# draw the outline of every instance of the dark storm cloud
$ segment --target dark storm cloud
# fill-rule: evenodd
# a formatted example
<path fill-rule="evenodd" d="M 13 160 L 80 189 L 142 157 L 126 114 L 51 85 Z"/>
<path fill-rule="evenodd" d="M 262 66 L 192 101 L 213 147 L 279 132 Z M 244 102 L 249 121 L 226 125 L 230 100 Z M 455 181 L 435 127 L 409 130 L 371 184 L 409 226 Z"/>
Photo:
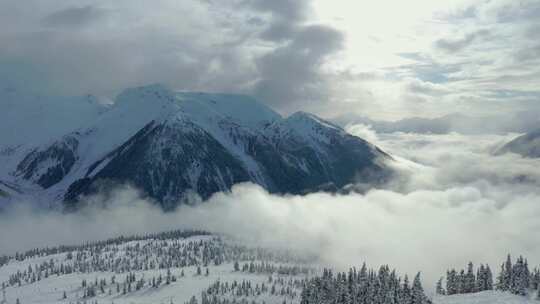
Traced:
<path fill-rule="evenodd" d="M 49 15 L 43 19 L 44 25 L 57 26 L 79 26 L 88 24 L 92 22 L 96 21 L 105 16 L 105 10 L 92 6 L 88 5 L 83 7 L 75 7 L 63 9 L 55 12 Z"/>
<path fill-rule="evenodd" d="M 286 111 L 293 111 L 309 105 L 305 103 L 323 103 L 327 101 L 328 97 L 329 84 L 321 68 L 328 56 L 343 48 L 343 34 L 332 28 L 322 25 L 305 25 L 311 9 L 309 1 L 301 0 L 297 1 L 285 0 L 269 1 L 259 0 L 245 1 L 249 7 L 263 14 L 270 14 L 271 18 L 267 26 L 259 35 L 262 40 L 278 43 L 279 46 L 255 60 L 255 64 L 258 74 L 258 78 L 251 92 L 257 98 Z"/>
<path fill-rule="evenodd" d="M 260 58 L 256 62 L 261 79 L 257 82 L 254 92 L 257 97 L 278 106 L 291 106 L 291 103 L 318 102 L 322 102 L 328 97 L 323 95 L 328 91 L 324 88 L 328 85 L 324 76 L 319 71 L 327 56 L 342 48 L 343 38 L 341 33 L 331 28 L 324 26 L 307 26 L 301 28 L 291 37 L 291 41 Z"/>
<path fill-rule="evenodd" d="M 257 95 L 272 105 L 286 108 L 291 104 L 301 105 L 306 94 L 299 94 L 310 87 L 310 99 L 320 102 L 326 94 L 324 85 L 315 88 L 323 79 L 321 67 L 328 55 L 340 48 L 341 34 L 328 26 L 306 25 L 311 14 L 310 1 L 277 1 L 241 0 L 228 2 L 187 0 L 182 2 L 161 0 L 156 3 L 135 5 L 130 1 L 118 1 L 112 2 L 90 1 L 74 6 L 69 0 L 50 3 L 31 0 L 22 2 L 0 3 L 0 11 L 19 11 L 18 17 L 5 20 L 10 26 L 0 26 L 0 83 L 7 86 L 49 94 L 70 95 L 91 93 L 112 96 L 124 88 L 158 82 L 183 90 L 237 92 Z"/>

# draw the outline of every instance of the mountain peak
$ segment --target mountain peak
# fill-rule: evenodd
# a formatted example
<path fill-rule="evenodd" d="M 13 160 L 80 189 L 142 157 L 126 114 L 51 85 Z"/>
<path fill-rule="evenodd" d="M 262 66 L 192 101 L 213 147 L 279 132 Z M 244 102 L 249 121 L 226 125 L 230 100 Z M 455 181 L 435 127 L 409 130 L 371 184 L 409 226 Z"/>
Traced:
<path fill-rule="evenodd" d="M 173 92 L 165 86 L 161 84 L 154 84 L 150 85 L 142 86 L 139 87 L 129 88 L 123 91 L 117 96 L 116 101 L 117 104 L 137 102 L 151 103 L 154 104 L 163 102 L 170 103 L 174 101 L 174 92 Z"/>
<path fill-rule="evenodd" d="M 251 97 L 243 95 L 190 92 L 176 92 L 158 84 L 127 89 L 118 95 L 114 104 L 101 114 L 87 118 L 71 138 L 55 134 L 53 141 L 43 144 L 28 141 L 31 146 L 13 157 L 0 158 L 6 165 L 0 179 L 35 190 L 36 195 L 45 200 L 75 202 L 80 195 L 90 194 L 105 181 L 133 184 L 162 204 L 165 209 L 173 208 L 192 190 L 205 199 L 217 192 L 229 190 L 235 183 L 246 182 L 256 183 L 275 193 L 304 193 L 320 189 L 337 190 L 355 181 L 377 182 L 372 171 L 384 176 L 387 170 L 386 166 L 377 160 L 387 156 L 360 139 L 350 136 L 340 128 L 310 113 L 298 112 L 284 119 L 278 113 Z M 77 100 L 78 106 L 96 103 L 92 96 Z"/>
<path fill-rule="evenodd" d="M 196 119 L 200 120 L 215 119 L 232 119 L 237 123 L 249 127 L 258 127 L 268 123 L 283 119 L 280 115 L 267 106 L 259 102 L 250 96 L 234 94 L 214 93 L 188 92 L 177 92 L 176 97 L 182 109 L 188 114 Z"/>
<path fill-rule="evenodd" d="M 299 128 L 303 126 L 311 126 L 315 125 L 337 130 L 343 130 L 338 126 L 333 124 L 313 114 L 306 112 L 302 111 L 298 111 L 290 115 L 286 120 L 287 122 L 292 124 Z"/>

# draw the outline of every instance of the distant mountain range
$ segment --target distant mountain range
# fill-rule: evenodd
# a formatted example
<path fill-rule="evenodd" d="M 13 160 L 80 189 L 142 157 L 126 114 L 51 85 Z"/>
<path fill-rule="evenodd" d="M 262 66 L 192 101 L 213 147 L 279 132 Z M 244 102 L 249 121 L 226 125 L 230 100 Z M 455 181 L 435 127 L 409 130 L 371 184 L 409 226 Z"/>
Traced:
<path fill-rule="evenodd" d="M 371 126 L 377 133 L 391 133 L 398 132 L 428 134 L 446 134 L 452 132 L 471 135 L 478 134 L 504 134 L 509 132 L 522 133 L 528 132 L 537 128 L 540 124 L 540 116 L 538 112 L 518 112 L 520 113 L 495 116 L 475 117 L 456 113 L 434 118 L 413 117 L 394 121 L 389 121 L 373 120 L 369 118 L 358 116 L 354 114 L 341 116 L 331 120 L 338 125 L 345 126 L 351 124 L 362 124 Z"/>
<path fill-rule="evenodd" d="M 240 95 L 174 92 L 158 84 L 126 90 L 118 95 L 113 105 L 103 105 L 96 97 L 51 98 L 28 96 L 12 90 L 0 92 L 0 102 L 4 110 L 0 114 L 0 201 L 30 200 L 49 205 L 76 208 L 81 197 L 124 183 L 132 184 L 157 201 L 165 209 L 172 209 L 195 194 L 205 199 L 217 192 L 229 190 L 235 183 L 248 182 L 257 183 L 273 193 L 298 194 L 321 190 L 336 191 L 353 183 L 377 184 L 385 180 L 391 172 L 384 162 L 392 158 L 375 146 L 344 131 L 341 127 L 305 112 L 297 112 L 285 118 L 249 97 Z"/>

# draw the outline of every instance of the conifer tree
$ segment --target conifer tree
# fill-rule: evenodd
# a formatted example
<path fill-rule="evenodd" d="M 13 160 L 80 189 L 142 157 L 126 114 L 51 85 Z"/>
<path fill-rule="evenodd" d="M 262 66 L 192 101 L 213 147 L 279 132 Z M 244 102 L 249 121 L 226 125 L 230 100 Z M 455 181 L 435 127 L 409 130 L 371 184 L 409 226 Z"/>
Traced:
<path fill-rule="evenodd" d="M 486 289 L 484 290 L 493 290 L 493 275 L 489 265 L 486 265 L 485 271 Z"/>
<path fill-rule="evenodd" d="M 446 293 L 443 287 L 443 278 L 441 277 L 438 281 L 436 287 L 436 293 L 439 295 L 445 295 Z"/>
<path fill-rule="evenodd" d="M 423 288 L 421 284 L 420 273 L 418 273 L 415 277 L 413 281 L 413 284 L 411 290 L 411 304 L 423 304 L 425 300 L 425 297 Z"/>
<path fill-rule="evenodd" d="M 467 272 L 464 277 L 463 284 L 463 288 L 462 293 L 471 293 L 475 291 L 476 283 L 476 279 L 474 273 L 474 267 L 472 262 L 469 262 L 467 270 Z"/>
<path fill-rule="evenodd" d="M 513 274 L 513 270 L 511 258 L 510 254 L 508 254 L 507 259 L 504 265 L 503 288 L 502 290 L 505 291 L 510 290 L 512 287 L 512 282 L 514 281 Z"/>

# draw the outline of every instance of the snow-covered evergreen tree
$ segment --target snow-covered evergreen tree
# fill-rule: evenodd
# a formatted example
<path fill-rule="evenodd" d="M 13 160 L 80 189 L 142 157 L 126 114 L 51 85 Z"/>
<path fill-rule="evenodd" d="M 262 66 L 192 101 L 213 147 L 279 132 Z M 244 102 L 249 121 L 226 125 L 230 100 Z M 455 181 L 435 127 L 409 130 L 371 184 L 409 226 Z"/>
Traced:
<path fill-rule="evenodd" d="M 446 295 L 446 292 L 444 288 L 443 287 L 443 278 L 441 277 L 438 281 L 436 287 L 436 294 L 441 295 Z"/>

